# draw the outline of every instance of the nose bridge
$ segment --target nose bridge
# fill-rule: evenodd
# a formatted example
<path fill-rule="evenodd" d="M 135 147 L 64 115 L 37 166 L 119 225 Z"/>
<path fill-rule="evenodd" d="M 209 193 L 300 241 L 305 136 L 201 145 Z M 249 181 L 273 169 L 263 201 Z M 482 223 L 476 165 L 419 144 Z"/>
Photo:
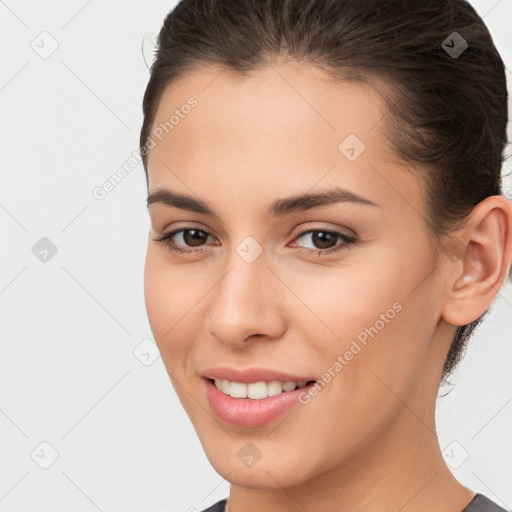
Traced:
<path fill-rule="evenodd" d="M 239 246 L 235 247 L 227 264 L 227 271 L 214 289 L 209 318 L 209 331 L 213 331 L 218 339 L 223 342 L 235 344 L 243 342 L 246 338 L 254 334 L 259 334 L 267 336 L 275 336 L 281 325 L 279 318 L 278 296 L 276 292 L 276 279 L 272 272 L 267 268 L 267 261 L 262 252 L 253 259 L 255 247 L 251 241 L 243 241 Z"/>
<path fill-rule="evenodd" d="M 228 272 L 218 285 L 218 293 L 216 297 L 216 302 L 225 302 L 225 306 L 245 304 L 252 309 L 258 309 L 260 300 L 265 299 L 260 292 L 264 292 L 264 286 L 260 286 L 269 279 L 268 259 L 263 247 L 253 236 L 246 234 L 250 231 L 246 228 L 240 228 L 240 230 L 233 233 L 233 241 L 238 241 L 229 245 L 229 251 L 226 256 L 225 267 Z"/>

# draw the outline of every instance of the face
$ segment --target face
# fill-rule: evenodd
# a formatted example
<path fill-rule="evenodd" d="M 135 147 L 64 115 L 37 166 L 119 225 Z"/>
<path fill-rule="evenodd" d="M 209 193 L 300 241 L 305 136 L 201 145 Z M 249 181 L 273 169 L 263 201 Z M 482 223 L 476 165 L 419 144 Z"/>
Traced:
<path fill-rule="evenodd" d="M 373 89 L 364 84 L 332 82 L 315 67 L 282 61 L 243 77 L 217 67 L 201 68 L 165 89 L 152 127 L 162 125 L 193 96 L 197 105 L 182 109 L 179 119 L 150 152 L 148 162 L 151 224 L 145 270 L 145 298 L 150 325 L 172 383 L 213 467 L 230 481 L 248 487 L 275 487 L 299 484 L 353 460 L 369 460 L 373 449 L 399 435 L 416 435 L 417 419 L 403 411 L 425 407 L 439 381 L 446 348 L 435 342 L 441 308 L 433 255 L 426 229 L 423 190 L 418 178 L 394 156 L 384 136 L 385 105 Z M 336 189 L 347 191 L 324 203 L 314 200 L 282 201 L 305 194 L 314 195 Z M 190 197 L 203 205 L 200 210 L 166 192 Z M 288 386 L 278 394 L 282 382 L 297 382 Z M 240 398 L 246 391 L 254 398 Z M 183 252 L 170 251 L 172 244 Z"/>

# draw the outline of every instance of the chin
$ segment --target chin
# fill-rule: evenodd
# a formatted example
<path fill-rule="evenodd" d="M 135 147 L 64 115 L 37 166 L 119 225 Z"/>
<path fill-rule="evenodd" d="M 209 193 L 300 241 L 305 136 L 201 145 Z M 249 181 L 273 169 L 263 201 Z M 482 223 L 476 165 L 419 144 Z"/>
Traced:
<path fill-rule="evenodd" d="M 273 464 L 265 463 L 261 459 L 254 467 L 250 468 L 241 467 L 240 461 L 237 458 L 226 461 L 219 462 L 209 458 L 210 462 L 217 473 L 234 485 L 250 489 L 273 489 L 280 490 L 284 487 L 289 488 L 303 483 L 308 479 L 308 475 L 295 473 L 291 474 L 289 466 L 283 466 L 280 464 Z"/>
<path fill-rule="evenodd" d="M 234 438 L 230 445 L 224 446 L 220 443 L 213 441 L 209 447 L 207 442 L 203 446 L 206 455 L 210 463 L 217 473 L 234 485 L 252 489 L 282 489 L 282 487 L 292 487 L 303 483 L 313 477 L 312 472 L 314 467 L 312 458 L 306 453 L 296 450 L 291 453 L 297 454 L 290 456 L 291 460 L 287 460 L 268 447 L 257 461 L 244 463 L 243 453 L 239 446 L 243 446 L 251 442 L 240 441 L 236 444 Z"/>

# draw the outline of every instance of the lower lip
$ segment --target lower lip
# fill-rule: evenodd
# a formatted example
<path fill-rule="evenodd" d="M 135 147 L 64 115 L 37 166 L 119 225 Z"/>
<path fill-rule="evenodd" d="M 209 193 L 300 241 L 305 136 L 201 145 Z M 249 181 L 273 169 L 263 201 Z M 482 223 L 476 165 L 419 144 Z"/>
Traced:
<path fill-rule="evenodd" d="M 284 392 L 278 395 L 269 397 L 262 399 L 248 399 L 234 398 L 219 390 L 214 383 L 205 378 L 206 393 L 211 407 L 215 414 L 222 420 L 233 425 L 252 428 L 266 424 L 278 418 L 288 412 L 299 403 L 299 395 L 304 392 L 307 392 L 314 383 L 308 385 L 293 391 Z"/>

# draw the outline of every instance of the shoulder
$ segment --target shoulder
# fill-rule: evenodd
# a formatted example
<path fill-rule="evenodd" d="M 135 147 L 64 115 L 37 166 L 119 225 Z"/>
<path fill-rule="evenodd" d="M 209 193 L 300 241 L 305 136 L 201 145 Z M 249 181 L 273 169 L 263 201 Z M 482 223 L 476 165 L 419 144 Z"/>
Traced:
<path fill-rule="evenodd" d="M 485 496 L 481 494 L 477 493 L 473 499 L 461 512 L 510 512 L 495 503 Z"/>
<path fill-rule="evenodd" d="M 202 511 L 203 512 L 224 512 L 224 510 L 226 503 L 227 499 L 224 499 L 219 501 L 210 507 Z"/>

